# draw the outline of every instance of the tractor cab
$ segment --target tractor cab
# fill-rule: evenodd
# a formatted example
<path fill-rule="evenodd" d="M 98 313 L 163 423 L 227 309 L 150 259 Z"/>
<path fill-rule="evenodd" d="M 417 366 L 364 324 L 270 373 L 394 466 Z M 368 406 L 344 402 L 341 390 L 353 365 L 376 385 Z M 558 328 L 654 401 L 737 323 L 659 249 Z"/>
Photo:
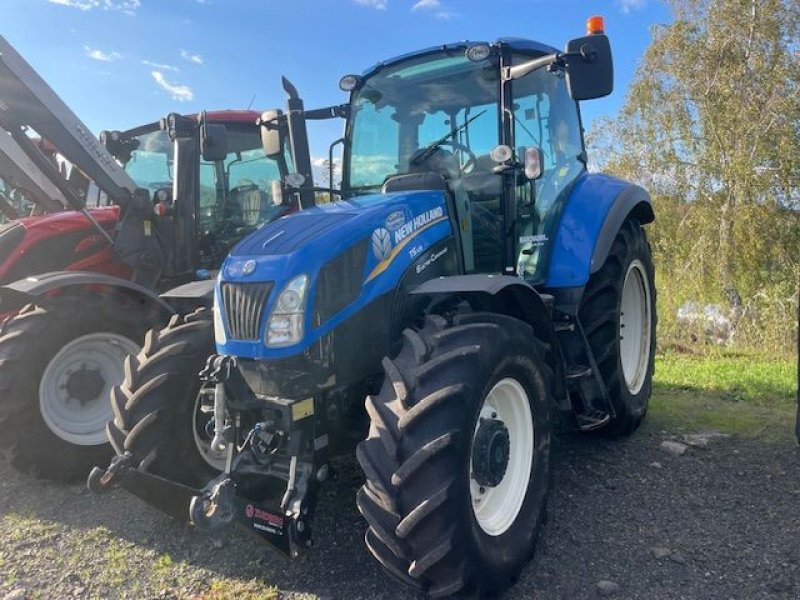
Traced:
<path fill-rule="evenodd" d="M 351 91 L 350 110 L 344 153 L 343 188 L 345 195 L 398 191 L 439 185 L 448 191 L 457 219 L 464 273 L 515 273 L 536 284 L 545 280 L 549 242 L 553 239 L 560 210 L 574 183 L 587 169 L 578 100 L 610 93 L 611 59 L 607 38 L 600 33 L 569 43 L 566 55 L 540 43 L 504 38 L 493 44 L 465 43 L 446 45 L 383 63 L 360 76 L 343 77 L 341 87 Z M 581 49 L 591 57 L 595 86 L 586 89 L 582 67 Z"/>
<path fill-rule="evenodd" d="M 195 116 L 169 115 L 166 119 L 123 132 L 104 132 L 102 137 L 107 147 L 124 166 L 125 172 L 141 187 L 150 193 L 154 221 L 165 253 L 165 289 L 186 277 L 193 280 L 195 270 L 215 270 L 235 244 L 262 225 L 296 209 L 298 202 L 290 193 L 285 193 L 285 179 L 292 170 L 292 158 L 288 150 L 267 157 L 263 151 L 257 122 L 261 113 L 250 111 L 214 111 Z"/>

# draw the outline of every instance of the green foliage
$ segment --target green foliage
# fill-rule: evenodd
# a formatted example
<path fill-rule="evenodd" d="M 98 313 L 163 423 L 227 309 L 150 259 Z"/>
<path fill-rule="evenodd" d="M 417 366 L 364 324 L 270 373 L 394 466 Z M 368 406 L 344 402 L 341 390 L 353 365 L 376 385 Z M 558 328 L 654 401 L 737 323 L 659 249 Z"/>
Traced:
<path fill-rule="evenodd" d="M 642 184 L 653 196 L 657 220 L 650 232 L 657 267 L 662 340 L 686 339 L 675 322 L 676 309 L 689 299 L 701 303 L 721 303 L 730 308 L 736 332 L 732 341 L 739 346 L 765 348 L 788 354 L 796 343 L 796 316 L 800 270 L 800 112 L 800 0 L 674 0 L 670 3 L 674 18 L 671 24 L 654 27 L 652 43 L 642 59 L 619 116 L 602 122 L 588 136 L 598 167 Z"/>

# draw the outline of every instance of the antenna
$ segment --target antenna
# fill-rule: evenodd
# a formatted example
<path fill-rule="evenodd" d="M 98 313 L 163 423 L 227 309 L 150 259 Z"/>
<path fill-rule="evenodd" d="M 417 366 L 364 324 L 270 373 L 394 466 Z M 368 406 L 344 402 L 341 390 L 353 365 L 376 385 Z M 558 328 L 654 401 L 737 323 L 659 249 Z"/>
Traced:
<path fill-rule="evenodd" d="M 247 110 L 250 110 L 253 104 L 256 97 L 256 94 L 254 94 L 251 99 L 250 102 L 247 107 Z"/>

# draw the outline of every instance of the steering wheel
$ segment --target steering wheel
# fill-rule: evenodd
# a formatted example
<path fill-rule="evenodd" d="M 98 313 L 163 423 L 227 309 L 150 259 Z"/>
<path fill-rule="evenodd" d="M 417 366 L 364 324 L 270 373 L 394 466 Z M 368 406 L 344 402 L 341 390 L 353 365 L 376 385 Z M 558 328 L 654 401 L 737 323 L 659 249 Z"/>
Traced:
<path fill-rule="evenodd" d="M 459 177 L 468 174 L 473 170 L 477 160 L 477 158 L 473 151 L 467 146 L 455 140 L 447 140 L 438 145 L 440 147 L 445 146 L 449 146 L 455 151 L 461 152 L 467 155 L 468 159 L 460 168 L 459 173 Z"/>

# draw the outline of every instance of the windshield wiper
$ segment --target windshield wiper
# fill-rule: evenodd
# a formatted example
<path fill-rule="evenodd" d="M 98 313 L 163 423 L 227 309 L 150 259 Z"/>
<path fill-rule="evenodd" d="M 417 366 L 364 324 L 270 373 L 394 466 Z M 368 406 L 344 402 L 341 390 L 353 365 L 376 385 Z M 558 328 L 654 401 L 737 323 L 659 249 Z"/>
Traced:
<path fill-rule="evenodd" d="M 462 125 L 454 128 L 449 132 L 437 140 L 428 145 L 421 153 L 411 159 L 410 163 L 413 165 L 418 165 L 431 156 L 433 152 L 451 138 L 453 138 L 466 128 L 471 123 L 476 119 L 486 113 L 488 109 L 484 109 L 484 110 L 465 121 Z"/>

